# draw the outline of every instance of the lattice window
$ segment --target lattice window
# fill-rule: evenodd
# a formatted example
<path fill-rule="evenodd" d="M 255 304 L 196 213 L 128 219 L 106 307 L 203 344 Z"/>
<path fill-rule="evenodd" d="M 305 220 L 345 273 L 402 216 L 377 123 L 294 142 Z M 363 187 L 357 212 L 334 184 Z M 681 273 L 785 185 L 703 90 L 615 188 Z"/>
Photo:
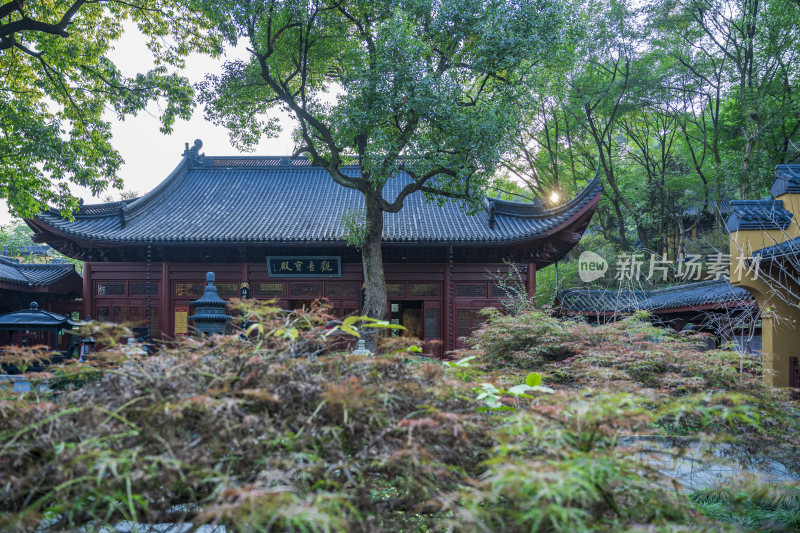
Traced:
<path fill-rule="evenodd" d="M 515 289 L 511 286 L 506 285 L 502 286 L 498 284 L 492 284 L 492 290 L 491 288 L 493 298 L 510 298 L 515 296 Z"/>
<path fill-rule="evenodd" d="M 144 307 L 137 306 L 129 307 L 129 321 L 132 327 L 146 327 L 145 312 Z"/>
<path fill-rule="evenodd" d="M 125 321 L 125 311 L 124 307 L 120 306 L 112 306 L 112 322 L 119 324 Z"/>
<path fill-rule="evenodd" d="M 147 282 L 130 282 L 129 289 L 129 294 L 133 296 L 147 295 Z M 150 295 L 159 295 L 159 284 L 155 282 L 150 282 Z"/>
<path fill-rule="evenodd" d="M 304 297 L 320 297 L 322 294 L 322 286 L 318 283 L 292 283 L 290 288 L 291 296 L 303 298 Z"/>
<path fill-rule="evenodd" d="M 392 297 L 405 297 L 405 283 L 387 283 L 386 286 L 387 296 Z"/>
<path fill-rule="evenodd" d="M 96 296 L 124 296 L 126 292 L 125 282 L 99 282 L 96 286 Z"/>
<path fill-rule="evenodd" d="M 409 296 L 426 297 L 432 297 L 441 295 L 440 294 L 439 284 L 410 284 L 409 291 Z"/>
<path fill-rule="evenodd" d="M 471 334 L 472 328 L 472 311 L 468 308 L 459 308 L 456 313 L 456 338 L 467 337 Z"/>
<path fill-rule="evenodd" d="M 487 293 L 486 283 L 458 283 L 456 286 L 456 297 L 462 297 L 485 298 Z"/>
<path fill-rule="evenodd" d="M 204 283 L 192 283 L 186 282 L 184 283 L 175 283 L 174 288 L 174 296 L 191 297 L 195 298 L 199 298 L 203 294 L 204 288 Z"/>
<path fill-rule="evenodd" d="M 97 315 L 96 320 L 100 322 L 110 322 L 110 308 L 107 306 L 97 306 Z"/>
<path fill-rule="evenodd" d="M 277 298 L 285 296 L 285 283 L 257 283 L 255 287 L 255 296 L 258 298 Z"/>
<path fill-rule="evenodd" d="M 239 293 L 239 283 L 216 283 L 217 291 L 220 298 L 225 299 L 238 298 L 240 294 Z"/>
<path fill-rule="evenodd" d="M 351 305 L 352 306 L 346 306 L 342 308 L 341 315 L 339 318 L 343 318 L 352 315 L 357 315 L 359 314 L 359 310 L 358 308 Z"/>
<path fill-rule="evenodd" d="M 440 324 L 440 309 L 436 308 L 427 308 L 425 311 L 425 329 L 424 333 L 426 339 L 430 339 L 439 338 L 440 334 L 439 332 Z"/>
<path fill-rule="evenodd" d="M 358 284 L 350 283 L 326 283 L 326 296 L 330 298 L 354 298 L 359 296 L 359 288 Z"/>

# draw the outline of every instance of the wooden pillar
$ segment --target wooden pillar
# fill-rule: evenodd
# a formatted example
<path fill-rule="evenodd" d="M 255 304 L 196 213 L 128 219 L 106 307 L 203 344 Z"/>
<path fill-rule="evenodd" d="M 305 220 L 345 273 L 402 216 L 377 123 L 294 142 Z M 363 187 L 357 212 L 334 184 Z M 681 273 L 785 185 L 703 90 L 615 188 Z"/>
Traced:
<path fill-rule="evenodd" d="M 535 306 L 536 280 L 536 263 L 529 263 L 527 270 L 527 276 L 526 285 L 527 289 L 528 297 L 533 300 Z"/>
<path fill-rule="evenodd" d="M 169 330 L 170 320 L 173 311 L 170 307 L 170 301 L 171 289 L 169 281 L 169 262 L 161 262 L 161 274 L 159 300 L 160 304 L 159 323 L 159 328 L 162 333 L 162 337 L 172 337 L 173 332 Z"/>
<path fill-rule="evenodd" d="M 453 285 L 452 281 L 453 275 L 453 249 L 451 245 L 448 249 L 448 259 L 445 264 L 444 273 L 444 291 L 442 305 L 443 322 L 441 331 L 442 339 L 442 355 L 455 348 L 453 333 Z"/>
<path fill-rule="evenodd" d="M 88 262 L 84 262 L 83 267 L 83 318 L 87 318 L 92 312 L 92 303 L 94 298 L 94 294 L 92 285 L 92 263 Z M 92 317 L 96 319 L 98 317 Z"/>

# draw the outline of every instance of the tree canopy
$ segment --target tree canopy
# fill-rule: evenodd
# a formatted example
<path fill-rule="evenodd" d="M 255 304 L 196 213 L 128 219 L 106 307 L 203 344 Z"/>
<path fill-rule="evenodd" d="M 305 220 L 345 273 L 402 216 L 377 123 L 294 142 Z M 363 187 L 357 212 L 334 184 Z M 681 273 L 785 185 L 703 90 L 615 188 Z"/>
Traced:
<path fill-rule="evenodd" d="M 406 0 L 402 1 L 336 1 L 198 2 L 198 7 L 231 45 L 244 41 L 251 54 L 249 61 L 228 61 L 221 76 L 209 76 L 201 88 L 209 119 L 230 129 L 233 141 L 243 148 L 251 145 L 262 135 L 275 131 L 275 110 L 288 110 L 298 122 L 295 155 L 307 155 L 313 164 L 327 169 L 336 183 L 362 192 L 365 200 L 363 251 L 366 288 L 365 312 L 372 317 L 384 316 L 386 301 L 380 245 L 384 212 L 397 212 L 408 195 L 417 192 L 441 199 L 447 197 L 475 206 L 501 158 L 519 132 L 521 111 L 529 104 L 531 91 L 561 40 L 565 8 L 555 0 L 527 0 L 522 2 L 461 0 Z M 403 179 L 404 186 L 395 198 L 386 198 L 384 188 L 390 179 Z M 361 171 L 358 177 L 343 167 L 355 163 Z"/>
<path fill-rule="evenodd" d="M 645 248 L 659 254 L 683 251 L 689 234 L 704 212 L 716 216 L 720 226 L 719 206 L 727 200 L 759 198 L 767 194 L 775 164 L 800 162 L 800 101 L 798 97 L 800 46 L 800 5 L 790 0 L 709 0 L 636 2 L 597 0 L 576 7 L 573 54 L 566 75 L 547 87 L 538 106 L 529 118 L 527 131 L 504 159 L 507 178 L 524 178 L 523 189 L 514 192 L 540 197 L 554 187 L 570 193 L 581 187 L 588 168 L 602 167 L 604 195 L 594 219 L 597 229 L 619 249 Z M 687 208 L 698 208 L 696 217 L 684 217 Z M 501 189 L 514 189 L 506 182 Z"/>
<path fill-rule="evenodd" d="M 203 29 L 202 19 L 179 2 L 168 0 L 97 1 L 75 0 L 9 0 L 0 4 L 0 198 L 6 199 L 13 215 L 32 216 L 48 205 L 57 206 L 65 215 L 78 206 L 78 200 L 69 190 L 69 183 L 86 186 L 95 194 L 111 186 L 122 188 L 122 181 L 117 172 L 123 160 L 111 144 L 110 119 L 120 119 L 143 110 L 151 102 L 159 103 L 162 131 L 168 132 L 177 117 L 189 118 L 193 104 L 193 91 L 187 79 L 173 72 L 187 53 L 197 50 L 213 53 L 218 50 Z M 110 58 L 109 53 L 124 30 L 126 22 L 146 36 L 156 65 L 150 71 L 129 77 Z"/>

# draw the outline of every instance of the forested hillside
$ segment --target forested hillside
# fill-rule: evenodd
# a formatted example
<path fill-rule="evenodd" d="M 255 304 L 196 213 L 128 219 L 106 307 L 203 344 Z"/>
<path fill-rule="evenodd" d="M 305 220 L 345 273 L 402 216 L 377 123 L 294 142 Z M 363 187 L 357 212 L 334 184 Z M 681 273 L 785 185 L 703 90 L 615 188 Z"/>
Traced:
<path fill-rule="evenodd" d="M 788 0 L 661 0 L 646 3 L 597 0 L 579 4 L 571 30 L 573 47 L 551 61 L 554 74 L 546 84 L 526 135 L 520 140 L 518 153 L 504 161 L 506 177 L 497 186 L 510 199 L 535 196 L 551 203 L 574 193 L 599 169 L 603 184 L 603 200 L 593 222 L 606 240 L 620 250 L 642 249 L 673 254 L 684 244 L 704 211 L 713 216 L 721 202 L 734 199 L 756 199 L 766 194 L 776 164 L 800 162 L 800 98 L 798 92 L 800 2 Z M 550 199 L 553 191 L 559 192 L 559 199 Z"/>

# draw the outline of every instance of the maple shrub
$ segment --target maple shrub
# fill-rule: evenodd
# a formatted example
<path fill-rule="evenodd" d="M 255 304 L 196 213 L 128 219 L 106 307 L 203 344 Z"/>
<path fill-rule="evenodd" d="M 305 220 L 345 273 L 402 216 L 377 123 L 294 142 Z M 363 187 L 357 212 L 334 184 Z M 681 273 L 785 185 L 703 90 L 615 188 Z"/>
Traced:
<path fill-rule="evenodd" d="M 420 356 L 417 340 L 387 335 L 375 356 L 350 354 L 351 334 L 375 322 L 336 322 L 323 305 L 306 312 L 287 313 L 267 303 L 248 303 L 238 309 L 250 335 L 217 336 L 203 342 L 185 338 L 149 357 L 122 357 L 122 345 L 114 342 L 115 328 L 103 340 L 109 349 L 84 363 L 63 364 L 48 375 L 53 393 L 2 393 L 0 416 L 0 529 L 35 530 L 103 529 L 125 523 L 223 525 L 230 531 L 557 531 L 728 530 L 734 508 L 749 508 L 746 526 L 792 529 L 798 525 L 797 491 L 790 485 L 767 488 L 755 481 L 734 491 L 719 486 L 689 493 L 661 471 L 657 460 L 700 450 L 700 461 L 721 460 L 712 452 L 722 445 L 732 458 L 772 461 L 796 475 L 798 411 L 787 394 L 763 387 L 754 358 L 726 351 L 697 352 L 698 342 L 652 326 L 638 317 L 598 328 L 532 311 L 510 317 L 492 311 L 467 348 L 445 362 Z"/>

